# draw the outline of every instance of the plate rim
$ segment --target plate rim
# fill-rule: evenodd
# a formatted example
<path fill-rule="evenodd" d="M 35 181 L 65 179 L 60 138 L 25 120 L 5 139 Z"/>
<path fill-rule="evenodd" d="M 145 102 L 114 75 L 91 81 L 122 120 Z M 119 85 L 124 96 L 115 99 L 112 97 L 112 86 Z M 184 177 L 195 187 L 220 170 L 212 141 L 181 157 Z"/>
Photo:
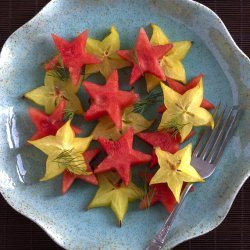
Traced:
<path fill-rule="evenodd" d="M 189 4 L 197 8 L 199 12 L 202 12 L 207 15 L 211 15 L 210 18 L 217 19 L 218 25 L 218 29 L 222 31 L 223 37 L 230 41 L 229 45 L 232 50 L 236 50 L 246 61 L 245 62 L 249 67 L 250 71 L 250 59 L 244 52 L 236 43 L 233 38 L 226 26 L 219 16 L 212 10 L 203 4 L 195 1 L 196 0 L 178 0 L 185 4 Z M 42 220 L 32 216 L 31 212 L 27 212 L 18 206 L 15 202 L 12 197 L 5 193 L 5 189 L 0 185 L 0 192 L 7 203 L 10 206 L 16 211 L 30 220 L 40 227 L 56 244 L 63 248 L 67 248 L 67 241 L 61 240 L 57 237 L 55 232 L 44 224 Z M 215 229 L 222 223 L 229 212 L 234 201 L 241 188 L 250 176 L 250 169 L 244 176 L 241 182 L 239 182 L 235 191 L 231 196 L 233 198 L 228 202 L 229 206 L 225 211 L 223 215 L 217 222 L 213 222 L 210 227 L 197 235 L 190 237 L 184 240 L 176 241 L 175 244 L 171 245 L 171 249 L 182 243 L 189 240 L 194 238 L 199 237 Z M 60 1 L 58 0 L 52 0 L 46 4 L 36 15 L 13 32 L 7 39 L 2 46 L 0 56 L 1 61 L 3 51 L 7 46 L 12 37 L 17 32 L 23 28 L 28 25 L 32 25 L 32 22 L 40 16 L 44 11 L 46 9 L 51 5 Z M 162 1 L 158 0 L 156 1 Z M 1 177 L 0 180 L 1 183 Z"/>

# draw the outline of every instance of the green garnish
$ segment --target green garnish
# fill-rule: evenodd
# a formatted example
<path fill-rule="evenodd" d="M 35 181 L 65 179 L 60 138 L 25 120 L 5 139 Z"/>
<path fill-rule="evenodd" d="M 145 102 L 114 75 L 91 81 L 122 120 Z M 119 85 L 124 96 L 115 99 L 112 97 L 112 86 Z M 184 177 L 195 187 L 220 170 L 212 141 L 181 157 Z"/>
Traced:
<path fill-rule="evenodd" d="M 54 69 L 55 70 L 50 71 L 49 76 L 55 77 L 62 81 L 67 81 L 65 80 L 69 79 L 70 75 L 68 70 L 63 67 L 59 66 Z"/>
<path fill-rule="evenodd" d="M 72 120 L 73 119 L 75 115 L 75 111 L 74 111 L 71 109 L 65 109 L 64 118 L 66 120 Z"/>
<path fill-rule="evenodd" d="M 155 193 L 155 189 L 151 188 L 151 190 L 150 190 L 148 185 L 145 180 L 144 185 L 144 196 L 142 197 L 145 197 L 145 201 L 144 201 L 146 205 L 147 209 L 149 209 L 153 198 Z"/>
<path fill-rule="evenodd" d="M 175 137 L 180 133 L 184 126 L 188 125 L 188 123 L 183 124 L 179 123 L 178 119 L 176 118 L 174 118 L 169 121 L 170 122 L 164 123 L 162 125 L 162 129 L 166 130 L 168 132 L 172 133 L 172 136 Z"/>
<path fill-rule="evenodd" d="M 150 92 L 150 94 L 145 98 L 141 100 L 136 103 L 135 103 L 134 107 L 133 112 L 138 113 L 143 113 L 152 105 L 154 105 L 158 103 L 161 103 L 162 101 L 163 94 L 161 89 L 158 88 Z"/>
<path fill-rule="evenodd" d="M 61 167 L 65 168 L 69 171 L 75 174 L 80 175 L 85 175 L 87 174 L 85 169 L 82 166 L 86 164 L 84 159 L 80 152 L 73 152 L 73 147 L 72 149 L 63 151 L 52 161 L 58 163 L 58 166 Z"/>

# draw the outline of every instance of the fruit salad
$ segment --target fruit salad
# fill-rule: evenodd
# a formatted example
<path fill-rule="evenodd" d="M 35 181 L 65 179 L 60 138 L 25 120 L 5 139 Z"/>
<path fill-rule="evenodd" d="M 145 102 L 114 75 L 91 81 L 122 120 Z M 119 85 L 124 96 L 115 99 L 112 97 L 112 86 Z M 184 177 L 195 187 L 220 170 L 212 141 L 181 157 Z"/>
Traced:
<path fill-rule="evenodd" d="M 62 174 L 62 195 L 66 195 L 76 179 L 97 186 L 96 193 L 87 208 L 90 213 L 92 208 L 110 206 L 118 220 L 120 226 L 131 202 L 136 200 L 140 202 L 138 209 L 147 209 L 157 203 L 161 203 L 166 209 L 169 214 L 180 200 L 181 192 L 187 183 L 204 182 L 202 178 L 191 164 L 192 150 L 192 139 L 195 133 L 194 127 L 208 126 L 213 128 L 214 124 L 213 117 L 209 111 L 215 107 L 210 101 L 204 98 L 204 75 L 200 74 L 192 79 L 187 79 L 183 61 L 192 46 L 192 41 L 180 41 L 172 42 L 158 25 L 152 24 L 152 34 L 150 39 L 143 26 L 139 30 L 133 48 L 121 48 L 118 29 L 114 26 L 110 28 L 109 34 L 101 40 L 89 37 L 88 30 L 76 34 L 75 38 L 69 41 L 53 33 L 52 38 L 57 51 L 43 66 L 45 77 L 42 85 L 24 94 L 27 100 L 34 102 L 37 108 L 32 107 L 28 108 L 27 112 L 36 132 L 28 138 L 28 143 L 47 155 L 47 159 L 44 163 L 44 174 L 39 181 L 48 181 Z M 139 79 L 144 79 L 145 95 L 139 94 L 137 90 Z M 123 69 L 130 73 L 126 81 L 126 89 L 121 85 Z M 93 129 L 85 134 L 84 127 L 86 123 L 94 124 Z M 148 150 L 144 151 L 135 146 L 135 142 L 148 146 Z M 153 110 L 155 117 L 149 120 L 147 113 Z M 99 74 L 98 82 L 92 79 L 95 74 Z M 98 157 L 98 161 L 93 160 Z"/>

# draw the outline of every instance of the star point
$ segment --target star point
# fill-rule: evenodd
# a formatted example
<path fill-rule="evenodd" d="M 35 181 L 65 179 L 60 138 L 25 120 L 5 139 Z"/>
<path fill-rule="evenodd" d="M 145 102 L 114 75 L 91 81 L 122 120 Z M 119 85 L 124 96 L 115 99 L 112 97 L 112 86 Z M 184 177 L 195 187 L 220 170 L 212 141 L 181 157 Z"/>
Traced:
<path fill-rule="evenodd" d="M 70 110 L 77 114 L 83 114 L 84 112 L 80 101 L 77 95 L 81 84 L 75 85 L 74 86 L 71 79 L 60 79 L 57 77 L 56 70 L 51 70 L 46 72 L 44 81 L 44 85 L 27 92 L 24 96 L 38 105 L 43 106 L 47 114 L 52 114 L 58 105 L 64 100 L 66 100 L 66 109 Z"/>
<path fill-rule="evenodd" d="M 106 115 L 108 115 L 120 131 L 122 128 L 122 111 L 127 107 L 135 103 L 138 99 L 138 95 L 132 92 L 124 91 L 120 90 L 119 87 L 118 76 L 118 72 L 114 71 L 110 76 L 107 81 L 105 85 L 99 85 L 89 82 L 84 82 L 83 85 L 88 93 L 92 97 L 93 101 L 90 107 L 85 114 L 85 119 L 88 121 L 95 120 Z"/>
<path fill-rule="evenodd" d="M 87 77 L 92 74 L 98 72 L 99 72 L 107 79 L 114 70 L 120 69 L 129 66 L 130 64 L 119 56 L 116 52 L 120 49 L 120 39 L 119 34 L 115 27 L 113 25 L 110 30 L 110 34 L 107 36 L 101 41 L 90 38 L 87 39 L 86 50 L 90 53 L 96 56 L 100 61 L 100 63 L 98 64 L 87 65 L 85 71 L 85 73 Z"/>
<path fill-rule="evenodd" d="M 176 204 L 176 200 L 173 194 L 166 183 L 159 183 L 161 184 L 156 184 L 149 186 L 148 192 L 144 198 L 140 203 L 140 208 L 143 209 L 150 207 L 159 202 L 164 206 L 166 210 L 170 213 L 172 212 Z M 153 176 L 153 174 L 147 174 L 143 173 L 142 177 L 147 185 L 149 184 Z"/>
<path fill-rule="evenodd" d="M 27 141 L 31 144 L 38 148 L 48 156 L 46 163 L 46 171 L 44 176 L 41 181 L 49 180 L 61 174 L 66 169 L 76 174 L 81 174 L 83 173 L 88 174 L 86 170 L 87 167 L 82 154 L 86 151 L 90 144 L 92 140 L 93 136 L 82 138 L 75 138 L 75 134 L 73 130 L 70 125 L 70 119 L 57 131 L 55 136 L 50 135 L 37 140 L 31 141 Z"/>
<path fill-rule="evenodd" d="M 172 192 L 177 202 L 181 201 L 180 200 L 180 196 L 182 187 L 184 182 L 204 182 L 203 178 L 199 174 L 191 165 L 192 144 L 190 143 L 184 148 L 178 151 L 174 154 L 164 151 L 159 148 L 156 148 L 156 153 L 158 160 L 160 168 L 156 173 L 151 180 L 149 184 L 150 185 L 161 183 L 166 183 Z"/>
<path fill-rule="evenodd" d="M 99 188 L 96 193 L 95 196 L 88 206 L 88 209 L 98 207 L 110 206 L 117 218 L 120 227 L 125 215 L 128 209 L 128 203 L 135 200 L 143 198 L 143 191 L 133 183 L 131 181 L 127 187 L 120 179 L 118 175 L 113 172 L 109 172 L 105 174 L 98 175 Z"/>
<path fill-rule="evenodd" d="M 116 170 L 119 175 L 124 182 L 126 186 L 130 183 L 131 167 L 135 165 L 149 162 L 151 160 L 151 156 L 147 154 L 137 151 L 132 148 L 133 142 L 133 129 L 129 129 L 119 140 L 115 141 L 107 140 L 103 138 L 97 139 L 104 149 L 107 154 L 107 156 L 98 166 L 95 170 L 96 174 L 105 172 L 111 170 Z"/>
<path fill-rule="evenodd" d="M 63 126 L 65 124 L 64 117 L 66 105 L 66 101 L 62 100 L 61 102 L 56 108 L 51 115 L 47 115 L 43 112 L 39 110 L 30 107 L 28 110 L 29 115 L 36 128 L 36 132 L 35 133 L 31 138 L 30 140 L 35 140 L 51 135 L 55 135 L 59 128 Z M 75 127 L 71 127 L 73 128 L 75 133 L 78 134 L 82 132 L 80 128 Z"/>
<path fill-rule="evenodd" d="M 52 37 L 57 48 L 61 56 L 64 66 L 69 69 L 70 75 L 72 80 L 75 85 L 77 85 L 79 81 L 83 66 L 89 64 L 96 64 L 101 62 L 94 56 L 86 52 L 85 49 L 87 39 L 88 35 L 88 30 L 86 30 L 83 32 L 72 41 L 70 42 L 52 33 Z"/>
<path fill-rule="evenodd" d="M 87 182 L 93 185 L 97 185 L 98 183 L 97 179 L 93 172 L 92 171 L 90 164 L 90 163 L 96 156 L 100 151 L 99 149 L 91 149 L 83 153 L 83 156 L 87 166 L 86 172 L 91 173 L 90 175 L 77 175 L 66 170 L 64 171 L 62 183 L 62 194 L 65 194 L 69 189 L 76 179 L 79 179 Z"/>
<path fill-rule="evenodd" d="M 192 41 L 187 41 L 171 42 L 160 27 L 152 23 L 151 25 L 153 32 L 151 37 L 150 42 L 153 46 L 157 46 L 169 44 L 171 43 L 173 45 L 172 49 L 161 58 L 160 64 L 165 76 L 182 82 L 186 84 L 186 74 L 185 69 L 182 63 L 182 59 L 183 60 L 190 49 L 192 45 Z M 147 87 L 147 91 L 149 92 L 153 89 L 159 85 L 161 80 L 155 76 L 150 74 L 146 74 L 145 76 Z"/>
<path fill-rule="evenodd" d="M 163 150 L 171 153 L 175 153 L 179 150 L 180 144 L 181 139 L 179 135 L 175 136 L 172 133 L 163 131 L 159 131 L 155 132 L 150 132 L 138 133 L 137 136 L 152 146 L 153 146 L 154 149 L 153 150 L 152 157 L 150 165 L 151 169 L 152 168 L 158 163 L 156 154 L 155 153 L 155 149 L 156 147 L 160 147 Z"/>
<path fill-rule="evenodd" d="M 163 114 L 161 120 L 158 130 L 164 129 L 171 124 L 178 124 L 177 128 L 181 136 L 181 143 L 185 140 L 192 130 L 193 126 L 211 126 L 213 129 L 214 121 L 212 115 L 205 109 L 201 107 L 201 105 L 203 98 L 203 82 L 200 80 L 196 87 L 190 89 L 183 94 L 179 93 L 162 83 L 161 82 L 161 86 L 163 91 L 164 99 L 164 104 L 167 110 Z"/>
<path fill-rule="evenodd" d="M 132 85 L 145 73 L 149 73 L 157 77 L 162 80 L 165 80 L 165 76 L 163 71 L 160 65 L 159 60 L 172 48 L 172 44 L 153 46 L 151 45 L 144 28 L 141 28 L 139 32 L 137 42 L 134 50 L 121 50 L 117 52 L 121 57 L 127 60 L 132 63 L 133 67 L 132 72 L 130 78 L 130 85 Z"/>

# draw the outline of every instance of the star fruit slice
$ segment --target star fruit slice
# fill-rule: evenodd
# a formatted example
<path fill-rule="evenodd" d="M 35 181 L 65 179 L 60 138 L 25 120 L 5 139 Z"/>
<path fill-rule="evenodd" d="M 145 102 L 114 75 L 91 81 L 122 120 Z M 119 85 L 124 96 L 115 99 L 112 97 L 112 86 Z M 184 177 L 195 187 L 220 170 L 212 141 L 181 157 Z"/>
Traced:
<path fill-rule="evenodd" d="M 150 42 L 144 28 L 141 28 L 139 32 L 138 37 L 135 48 L 130 50 L 121 50 L 117 52 L 119 56 L 132 63 L 133 67 L 130 78 L 130 85 L 132 85 L 142 76 L 146 73 L 149 73 L 157 77 L 162 80 L 165 80 L 164 72 L 160 65 L 159 61 L 166 53 L 172 49 L 172 44 L 162 45 L 153 46 Z"/>
<path fill-rule="evenodd" d="M 70 119 L 58 130 L 55 136 L 49 136 L 36 140 L 28 142 L 38 148 L 48 156 L 46 163 L 46 171 L 44 176 L 40 181 L 45 181 L 53 178 L 63 173 L 66 169 L 71 172 L 79 175 L 83 174 L 87 175 L 92 173 L 87 172 L 87 165 L 83 156 L 83 154 L 88 148 L 92 140 L 92 136 L 84 138 L 76 138 L 73 130 L 70 125 Z"/>
<path fill-rule="evenodd" d="M 182 95 L 167 86 L 163 82 L 161 85 L 163 91 L 164 99 L 164 104 L 167 110 L 163 113 L 160 124 L 158 130 L 166 129 L 168 127 L 172 124 L 175 124 L 175 126 L 179 127 L 179 132 L 181 136 L 181 142 L 183 142 L 190 133 L 194 125 L 195 126 L 211 126 L 213 129 L 214 121 L 212 115 L 205 109 L 200 106 L 202 102 L 203 98 L 203 84 L 201 80 L 197 85 L 197 86 L 187 91 Z"/>
<path fill-rule="evenodd" d="M 140 207 L 141 209 L 145 209 L 150 207 L 160 202 L 165 208 L 168 213 L 171 213 L 177 203 L 175 198 L 172 192 L 166 183 L 160 183 L 158 184 L 154 184 L 148 187 L 148 189 L 146 194 L 143 199 L 140 203 Z M 150 173 L 140 173 L 140 175 L 144 181 L 147 186 L 150 182 L 154 174 Z M 186 183 L 184 183 L 182 187 L 182 191 L 185 187 Z M 193 191 L 193 187 L 192 189 L 189 191 Z"/>
<path fill-rule="evenodd" d="M 204 181 L 197 171 L 190 165 L 191 161 L 192 149 L 192 144 L 190 143 L 184 148 L 178 151 L 174 154 L 164 151 L 159 148 L 156 148 L 156 155 L 157 155 L 160 168 L 153 177 L 150 182 L 150 185 L 154 184 L 163 183 L 167 183 L 175 198 L 178 203 L 180 200 L 180 196 L 182 187 L 184 182 L 190 183 L 197 182 L 204 182 Z"/>
<path fill-rule="evenodd" d="M 99 139 L 97 138 L 102 137 L 108 139 L 116 140 L 118 139 L 131 128 L 135 129 L 134 130 L 134 134 L 136 134 L 143 131 L 147 129 L 151 126 L 154 121 L 155 120 L 150 120 L 150 121 L 144 118 L 141 114 L 133 112 L 133 107 L 129 107 L 124 110 L 122 117 L 122 128 L 121 133 L 119 130 L 108 116 L 101 118 L 100 119 L 98 123 L 92 132 L 94 139 Z"/>
<path fill-rule="evenodd" d="M 167 77 L 167 82 L 170 88 L 171 88 L 180 94 L 182 94 L 182 95 L 187 91 L 195 87 L 201 82 L 203 82 L 203 78 L 204 76 L 205 75 L 201 74 L 192 79 L 190 82 L 185 85 L 182 84 L 172 79 L 168 78 Z M 209 101 L 207 99 L 203 99 L 201 104 L 200 106 L 208 110 L 214 109 L 214 105 Z M 159 112 L 162 113 L 166 110 L 165 106 L 164 105 L 160 107 L 159 108 Z"/>
<path fill-rule="evenodd" d="M 150 41 L 153 46 L 162 45 L 172 44 L 174 47 L 161 58 L 160 64 L 165 76 L 176 80 L 181 82 L 186 83 L 186 75 L 184 66 L 182 63 L 182 61 L 186 56 L 192 45 L 191 41 L 170 42 L 169 38 L 167 37 L 159 26 L 152 24 L 153 33 Z M 161 79 L 151 74 L 146 74 L 145 76 L 147 87 L 148 92 L 149 92 L 160 84 Z"/>
<path fill-rule="evenodd" d="M 66 100 L 66 109 L 73 112 L 77 114 L 83 114 L 84 112 L 80 100 L 76 94 L 80 87 L 80 81 L 78 85 L 73 85 L 71 79 L 64 79 L 58 78 L 57 71 L 55 70 L 51 70 L 46 72 L 45 80 L 44 81 L 44 85 L 37 88 L 31 91 L 26 93 L 24 96 L 38 105 L 44 106 L 46 114 L 52 114 L 53 112 L 62 100 Z"/>
<path fill-rule="evenodd" d="M 120 39 L 119 34 L 115 27 L 113 25 L 110 30 L 110 34 L 107 36 L 101 41 L 90 38 L 87 39 L 86 50 L 89 54 L 90 53 L 95 56 L 100 60 L 100 64 L 94 64 L 86 65 L 85 72 L 86 77 L 87 77 L 91 74 L 98 72 L 99 72 L 107 79 L 111 74 L 114 70 L 119 69 L 126 67 L 130 65 L 130 63 L 121 58 L 116 52 L 120 49 Z"/>
<path fill-rule="evenodd" d="M 123 183 L 118 175 L 113 172 L 107 172 L 109 173 L 98 175 L 99 188 L 97 191 L 93 199 L 88 206 L 88 209 L 99 207 L 103 207 L 110 206 L 116 216 L 120 226 L 121 226 L 124 217 L 128 209 L 128 203 L 134 201 L 143 197 L 143 190 L 138 187 L 131 181 L 127 186 Z"/>
<path fill-rule="evenodd" d="M 98 185 L 98 181 L 95 175 L 94 175 L 90 166 L 90 163 L 100 151 L 99 149 L 91 149 L 83 153 L 83 157 L 86 163 L 87 167 L 87 172 L 92 173 L 89 175 L 81 175 L 75 174 L 67 170 L 65 170 L 63 174 L 62 187 L 62 194 L 65 194 L 69 189 L 72 185 L 76 179 L 79 179 L 87 182 L 93 185 Z"/>

